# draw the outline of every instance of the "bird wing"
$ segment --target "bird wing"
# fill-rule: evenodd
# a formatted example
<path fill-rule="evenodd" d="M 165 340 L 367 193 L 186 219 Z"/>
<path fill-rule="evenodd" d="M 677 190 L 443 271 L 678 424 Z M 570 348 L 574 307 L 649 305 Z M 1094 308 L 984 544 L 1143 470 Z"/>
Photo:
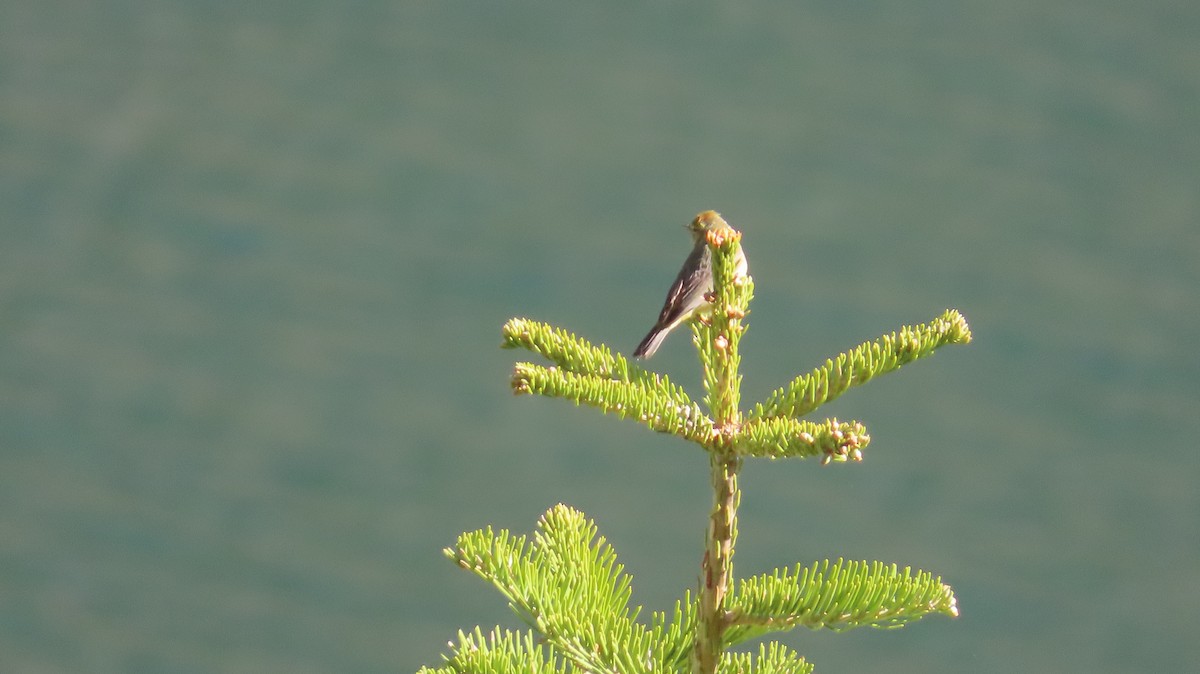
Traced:
<path fill-rule="evenodd" d="M 711 264 L 711 254 L 707 245 L 701 243 L 693 248 L 669 290 L 656 326 L 663 327 L 673 324 L 685 314 L 695 308 L 696 302 L 689 299 L 694 295 L 708 292 L 712 289 L 706 286 L 706 282 L 711 285 L 711 274 L 707 271 Z"/>

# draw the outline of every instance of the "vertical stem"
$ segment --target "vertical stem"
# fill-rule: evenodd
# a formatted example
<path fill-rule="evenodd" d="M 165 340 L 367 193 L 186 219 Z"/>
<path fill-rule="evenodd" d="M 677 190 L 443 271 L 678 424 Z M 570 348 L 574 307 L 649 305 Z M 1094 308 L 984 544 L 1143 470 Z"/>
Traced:
<path fill-rule="evenodd" d="M 709 232 L 708 240 L 714 256 L 714 307 L 709 327 L 695 328 L 695 337 L 703 355 L 707 397 L 714 421 L 715 435 L 706 447 L 709 453 L 714 502 L 706 534 L 706 542 L 700 577 L 698 623 L 692 666 L 693 674 L 715 674 L 724 651 L 723 636 L 728 626 L 725 602 L 731 581 L 737 510 L 740 499 L 737 478 L 741 463 L 734 446 L 740 422 L 739 398 L 740 386 L 738 344 L 743 329 L 741 322 L 750 294 L 748 289 L 738 293 L 735 288 L 736 268 L 735 256 L 739 250 L 740 234 L 728 229 L 722 232 Z"/>
<path fill-rule="evenodd" d="M 699 624 L 693 666 L 694 674 L 713 674 L 717 669 L 723 650 L 723 635 L 727 627 L 724 605 L 732 574 L 733 545 L 736 529 L 736 512 L 739 499 L 737 476 L 742 462 L 731 454 L 722 454 L 714 452 L 711 456 L 711 476 L 715 499 L 707 533 L 705 553 L 702 564 L 699 598 Z"/>

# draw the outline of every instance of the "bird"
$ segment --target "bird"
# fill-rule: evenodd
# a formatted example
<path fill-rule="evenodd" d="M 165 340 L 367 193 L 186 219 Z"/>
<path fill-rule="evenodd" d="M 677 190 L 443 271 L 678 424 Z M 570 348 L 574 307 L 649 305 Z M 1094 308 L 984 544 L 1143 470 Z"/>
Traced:
<path fill-rule="evenodd" d="M 669 290 L 657 321 L 654 326 L 633 352 L 636 358 L 647 359 L 653 355 L 671 330 L 682 323 L 702 313 L 711 306 L 710 296 L 714 289 L 712 262 L 712 252 L 707 243 L 706 232 L 716 229 L 729 229 L 729 225 L 717 211 L 708 210 L 700 213 L 687 226 L 693 240 L 693 247 Z M 744 276 L 747 272 L 747 260 L 739 247 L 736 261 L 735 276 Z"/>

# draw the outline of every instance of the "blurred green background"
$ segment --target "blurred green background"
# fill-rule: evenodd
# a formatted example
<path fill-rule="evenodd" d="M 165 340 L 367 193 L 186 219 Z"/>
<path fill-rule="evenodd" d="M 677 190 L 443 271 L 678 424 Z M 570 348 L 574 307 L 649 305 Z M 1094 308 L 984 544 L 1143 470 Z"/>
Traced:
<path fill-rule="evenodd" d="M 939 573 L 958 590 L 961 619 L 931 618 L 901 631 L 791 632 L 782 638 L 827 672 L 1190 671 L 1200 667 L 1200 452 L 1200 312 L 1200 4 L 1182 1 L 828 2 L 240 2 L 11 0 L 0 7 L 0 670 L 7 672 L 407 672 L 434 663 L 459 627 L 515 623 L 499 595 L 440 556 L 459 532 L 490 524 L 526 532 L 549 505 L 566 501 L 594 517 L 634 577 L 635 602 L 660 610 L 695 583 L 709 499 L 705 459 L 686 443 L 556 401 L 511 397 L 506 384 L 516 353 L 498 349 L 500 324 L 514 314 L 546 320 L 628 352 L 650 326 L 689 244 L 682 227 L 698 210 L 717 209 L 742 231 L 758 293 L 743 346 L 747 404 L 838 351 L 955 306 L 969 318 L 977 340 L 854 391 L 821 412 L 865 421 L 874 440 L 862 465 L 820 467 L 812 462 L 751 463 L 745 471 L 738 573 L 832 556 L 895 561 Z M 686 336 L 674 335 L 650 364 L 696 392 L 697 366 Z"/>

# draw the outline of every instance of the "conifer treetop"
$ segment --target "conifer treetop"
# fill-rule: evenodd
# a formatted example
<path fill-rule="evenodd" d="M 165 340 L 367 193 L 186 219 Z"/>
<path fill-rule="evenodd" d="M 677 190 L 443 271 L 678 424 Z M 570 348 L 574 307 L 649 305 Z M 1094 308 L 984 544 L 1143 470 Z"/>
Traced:
<path fill-rule="evenodd" d="M 850 389 L 933 353 L 945 345 L 970 343 L 972 334 L 964 317 L 953 308 L 923 324 L 906 326 L 823 361 L 743 412 L 740 397 L 740 342 L 753 293 L 753 279 L 736 267 L 742 235 L 726 225 L 702 232 L 712 255 L 713 287 L 710 310 L 696 315 L 689 324 L 702 368 L 703 401 L 697 402 L 680 386 L 603 345 L 596 345 L 557 326 L 527 318 L 512 318 L 502 327 L 503 348 L 529 350 L 540 362 L 516 362 L 510 383 L 514 394 L 556 397 L 635 421 L 655 431 L 672 434 L 703 449 L 709 459 L 714 497 L 696 593 L 684 592 L 671 613 L 653 612 L 647 625 L 637 621 L 641 608 L 630 605 L 632 581 L 595 525 L 580 512 L 561 503 L 545 512 L 531 536 L 486 528 L 464 534 L 445 553 L 451 560 L 497 587 L 527 629 L 460 632 L 442 667 L 421 669 L 421 674 L 596 673 L 809 673 L 813 666 L 793 651 L 775 642 L 761 644 L 757 652 L 732 653 L 727 650 L 751 639 L 797 627 L 838 631 L 862 627 L 895 628 L 932 614 L 958 616 L 957 600 L 951 588 L 932 573 L 882 562 L 825 560 L 738 580 L 732 564 L 741 492 L 737 477 L 744 460 L 815 457 L 822 464 L 862 461 L 871 437 L 861 421 L 804 418 Z"/>

